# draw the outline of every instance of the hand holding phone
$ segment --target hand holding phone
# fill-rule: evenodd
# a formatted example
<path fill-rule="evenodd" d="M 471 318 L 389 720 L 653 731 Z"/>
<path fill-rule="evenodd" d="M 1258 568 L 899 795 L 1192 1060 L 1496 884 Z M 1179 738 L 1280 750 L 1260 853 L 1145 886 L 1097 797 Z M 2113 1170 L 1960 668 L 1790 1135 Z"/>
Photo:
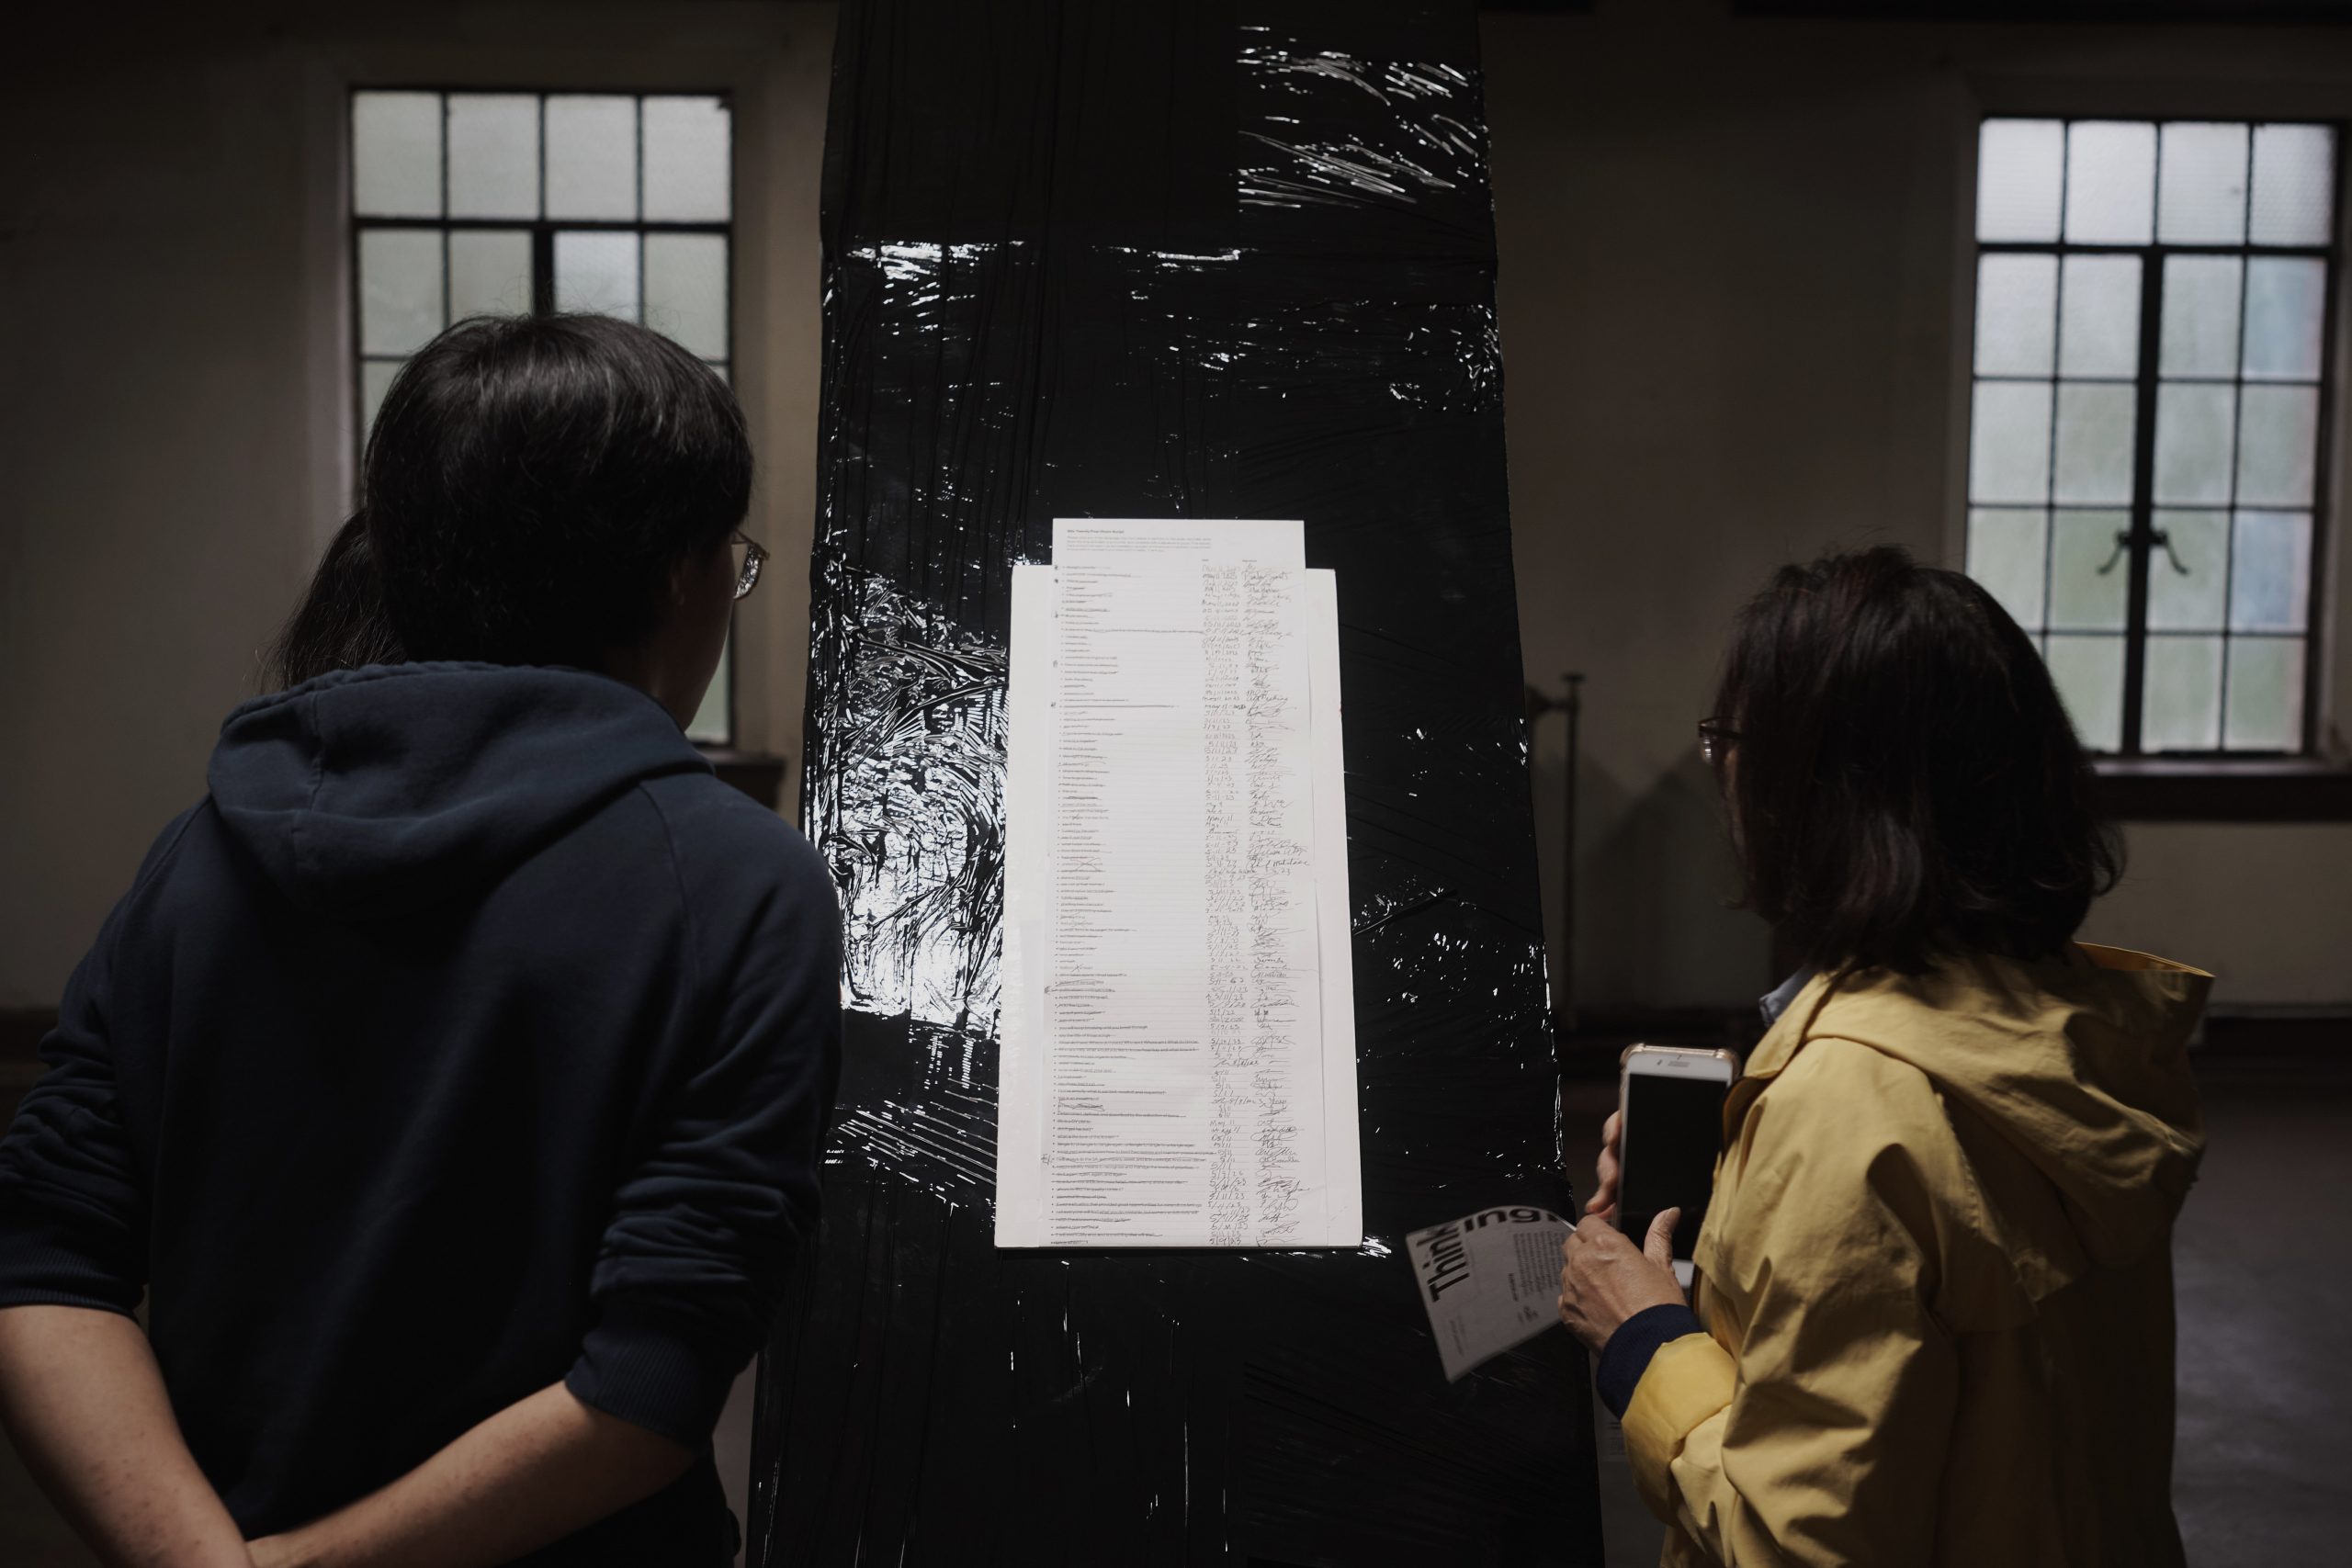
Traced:
<path fill-rule="evenodd" d="M 1600 1353 L 1623 1324 L 1653 1306 L 1685 1303 L 1685 1295 L 1671 1273 L 1668 1230 L 1676 1215 L 1671 1210 L 1661 1215 L 1641 1240 L 1621 1235 L 1608 1220 L 1595 1214 L 1570 1232 L 1562 1248 L 1561 1291 L 1556 1304 L 1561 1320 L 1589 1349 Z"/>
<path fill-rule="evenodd" d="M 1627 1050 L 1622 1063 L 1620 1111 L 1607 1129 L 1595 1203 L 1611 1208 L 1621 1229 L 1639 1242 L 1646 1240 L 1653 1220 L 1670 1208 L 1681 1211 L 1671 1244 L 1677 1280 L 1687 1288 L 1693 1273 L 1690 1261 L 1712 1193 L 1714 1168 L 1722 1148 L 1721 1121 L 1724 1100 L 1737 1072 L 1737 1058 L 1728 1051 L 1637 1044 Z"/>

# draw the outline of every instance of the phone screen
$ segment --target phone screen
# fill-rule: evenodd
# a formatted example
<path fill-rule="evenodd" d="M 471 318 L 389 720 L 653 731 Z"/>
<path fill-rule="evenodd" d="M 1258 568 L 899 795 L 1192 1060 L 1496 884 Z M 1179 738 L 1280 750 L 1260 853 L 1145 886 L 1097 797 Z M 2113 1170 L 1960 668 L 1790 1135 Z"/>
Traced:
<path fill-rule="evenodd" d="M 1721 1079 L 1637 1074 L 1625 1076 L 1624 1158 L 1618 1223 L 1638 1245 L 1657 1213 L 1678 1205 L 1683 1210 L 1674 1235 L 1674 1254 L 1679 1259 L 1691 1257 L 1711 1195 L 1714 1166 L 1721 1148 L 1721 1112 L 1729 1085 Z"/>

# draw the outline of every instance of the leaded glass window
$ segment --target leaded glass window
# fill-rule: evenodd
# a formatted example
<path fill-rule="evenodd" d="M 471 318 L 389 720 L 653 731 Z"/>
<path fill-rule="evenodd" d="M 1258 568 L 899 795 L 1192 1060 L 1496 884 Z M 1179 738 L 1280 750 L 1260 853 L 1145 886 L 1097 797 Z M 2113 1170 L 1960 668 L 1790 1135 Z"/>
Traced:
<path fill-rule="evenodd" d="M 2336 131 L 2327 124 L 1992 118 L 1980 131 L 1967 565 L 2036 639 L 2086 744 L 2112 754 L 2299 753 L 2310 748 L 2314 565 L 2324 503 L 2336 238 Z"/>

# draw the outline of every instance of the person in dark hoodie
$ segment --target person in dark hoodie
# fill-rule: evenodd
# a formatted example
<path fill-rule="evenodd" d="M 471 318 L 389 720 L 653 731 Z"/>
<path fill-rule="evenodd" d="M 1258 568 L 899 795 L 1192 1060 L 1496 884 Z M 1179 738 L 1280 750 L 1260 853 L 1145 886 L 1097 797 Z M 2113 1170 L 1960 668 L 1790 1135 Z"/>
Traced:
<path fill-rule="evenodd" d="M 731 1381 L 757 1347 L 818 1208 L 818 1147 L 839 1064 L 839 912 L 823 863 L 794 829 L 719 780 L 681 731 L 715 673 L 732 603 L 755 581 L 761 553 L 740 536 L 752 471 L 743 419 L 726 386 L 683 350 L 646 330 L 599 317 L 461 322 L 415 355 L 390 389 L 365 455 L 360 506 L 278 651 L 298 683 L 228 716 L 201 802 L 165 829 L 67 987 L 41 1078 L 0 1145 L 0 1411 L 32 1470 L 106 1561 L 186 1564 L 725 1564 L 738 1544 L 707 1440 Z"/>

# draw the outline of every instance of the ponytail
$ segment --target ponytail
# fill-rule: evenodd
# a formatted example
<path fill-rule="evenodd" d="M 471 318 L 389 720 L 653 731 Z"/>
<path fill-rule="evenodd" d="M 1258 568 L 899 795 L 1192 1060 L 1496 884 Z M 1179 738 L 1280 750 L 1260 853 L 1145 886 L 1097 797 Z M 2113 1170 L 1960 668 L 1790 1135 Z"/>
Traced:
<path fill-rule="evenodd" d="M 333 671 L 401 661 L 405 657 L 388 618 L 365 510 L 346 520 L 329 545 L 300 603 L 264 654 L 264 678 L 271 689 L 285 690 Z"/>

